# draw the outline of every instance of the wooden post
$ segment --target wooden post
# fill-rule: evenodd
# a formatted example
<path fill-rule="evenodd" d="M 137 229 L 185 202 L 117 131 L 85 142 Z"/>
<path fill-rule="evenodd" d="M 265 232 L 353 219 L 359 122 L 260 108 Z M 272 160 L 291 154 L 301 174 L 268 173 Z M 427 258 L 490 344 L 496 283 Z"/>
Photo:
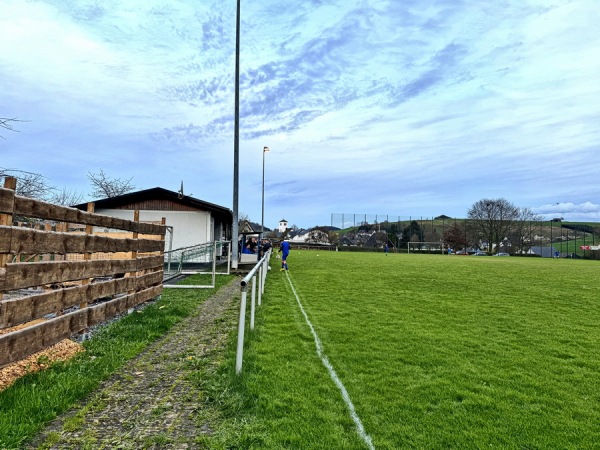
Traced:
<path fill-rule="evenodd" d="M 43 228 L 45 232 L 52 232 L 52 224 L 48 222 L 45 222 Z M 42 261 L 49 261 L 53 259 L 52 254 L 46 253 L 42 255 Z"/>
<path fill-rule="evenodd" d="M 164 251 L 165 239 L 166 235 L 164 234 L 162 234 L 160 240 L 161 240 L 163 244 L 160 253 L 163 257 L 163 271 L 164 269 Z M 166 218 L 164 217 L 162 217 L 161 221 L 161 225 L 166 226 Z"/>
<path fill-rule="evenodd" d="M 16 191 L 17 179 L 13 177 L 7 176 L 4 182 L 4 188 Z M 12 226 L 13 218 L 13 214 L 0 214 L 0 225 L 5 226 Z M 6 265 L 11 259 L 11 254 L 0 254 L 0 270 L 5 269 Z M 0 301 L 3 296 L 3 292 L 0 292 Z M 14 201 L 13 203 L 13 212 L 14 210 Z"/>
<path fill-rule="evenodd" d="M 141 212 L 137 209 L 135 210 L 134 211 L 134 216 L 133 221 L 139 223 L 140 213 Z M 136 259 L 137 259 L 138 252 L 134 250 L 134 251 L 131 252 L 131 258 L 135 260 Z M 126 275 L 130 277 L 135 277 L 137 276 L 137 272 L 131 272 Z M 133 239 L 136 240 L 140 237 L 138 232 L 134 232 L 133 235 Z"/>
<path fill-rule="evenodd" d="M 87 213 L 94 213 L 95 207 L 95 203 L 91 202 L 87 202 Z M 90 235 L 93 234 L 93 225 L 86 225 L 86 235 Z M 86 251 L 83 256 L 85 261 L 88 261 L 92 259 L 92 253 Z M 87 302 L 83 302 L 78 306 L 82 309 L 87 308 L 88 304 Z M 90 279 L 84 279 L 81 284 L 85 285 L 90 284 Z"/>

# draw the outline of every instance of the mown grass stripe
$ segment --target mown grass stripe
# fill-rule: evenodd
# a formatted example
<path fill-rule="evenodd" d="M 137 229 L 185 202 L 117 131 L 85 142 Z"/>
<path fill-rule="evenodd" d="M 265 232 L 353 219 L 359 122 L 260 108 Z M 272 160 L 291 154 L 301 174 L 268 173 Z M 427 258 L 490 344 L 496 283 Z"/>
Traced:
<path fill-rule="evenodd" d="M 331 378 L 340 391 L 345 402 L 349 410 L 350 415 L 356 426 L 358 434 L 368 447 L 370 449 L 374 450 L 375 448 L 370 437 L 367 433 L 356 411 L 352 401 L 346 389 L 329 360 L 323 351 L 322 343 L 311 322 L 306 312 L 298 295 L 288 271 L 285 271 L 289 284 L 295 297 L 301 312 L 305 319 L 311 331 L 315 342 L 317 354 L 328 371 Z"/>

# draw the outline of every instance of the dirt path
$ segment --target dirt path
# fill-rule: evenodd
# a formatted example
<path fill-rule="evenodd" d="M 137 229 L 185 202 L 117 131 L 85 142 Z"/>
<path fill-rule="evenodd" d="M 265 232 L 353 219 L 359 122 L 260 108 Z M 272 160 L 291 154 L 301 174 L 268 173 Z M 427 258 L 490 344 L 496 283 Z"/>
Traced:
<path fill-rule="evenodd" d="M 206 394 L 202 387 L 222 359 L 229 332 L 236 326 L 239 301 L 239 282 L 233 281 L 203 303 L 195 315 L 179 324 L 166 336 L 155 343 L 120 370 L 100 387 L 98 391 L 76 408 L 53 422 L 26 448 L 33 449 L 159 449 L 185 449 L 202 448 L 202 436 L 213 433 L 209 412 L 202 410 Z"/>

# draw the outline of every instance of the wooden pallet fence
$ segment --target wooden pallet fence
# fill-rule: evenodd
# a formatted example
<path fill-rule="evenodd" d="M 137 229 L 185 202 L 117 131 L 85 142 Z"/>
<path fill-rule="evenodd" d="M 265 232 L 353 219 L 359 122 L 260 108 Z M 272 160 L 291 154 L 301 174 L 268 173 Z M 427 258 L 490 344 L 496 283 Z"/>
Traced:
<path fill-rule="evenodd" d="M 93 213 L 93 206 L 84 211 L 15 195 L 16 182 L 7 177 L 4 188 L 0 188 L 0 367 L 10 364 L 48 347 L 93 325 L 104 322 L 128 310 L 161 294 L 163 276 L 165 224 L 144 223 L 105 216 Z M 43 225 L 34 227 L 14 226 L 13 219 L 34 219 Z M 93 229 L 101 229 L 103 233 L 95 233 Z M 87 229 L 85 233 L 80 232 L 83 226 Z M 78 232 L 67 232 L 74 228 Z"/>

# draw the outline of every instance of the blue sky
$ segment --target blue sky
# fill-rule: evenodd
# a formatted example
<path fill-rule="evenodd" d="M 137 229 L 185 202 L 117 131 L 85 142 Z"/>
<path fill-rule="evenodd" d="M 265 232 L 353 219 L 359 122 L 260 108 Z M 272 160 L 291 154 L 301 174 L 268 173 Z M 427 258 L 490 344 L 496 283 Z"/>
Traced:
<path fill-rule="evenodd" d="M 484 2 L 453 0 L 310 0 L 299 2 L 241 0 L 240 163 L 240 212 L 260 222 L 263 147 L 267 145 L 265 184 L 265 225 L 274 228 L 282 217 L 301 227 L 330 224 L 332 213 L 386 214 L 392 217 L 465 216 L 469 207 L 482 198 L 502 198 L 547 217 L 563 216 L 568 220 L 600 221 L 600 9 L 596 0 L 499 0 Z M 87 194 L 92 190 L 85 174 L 103 169 L 110 177 L 129 178 L 139 190 L 158 186 L 177 191 L 183 179 L 186 194 L 232 209 L 235 30 L 236 0 L 2 0 L 0 23 L 0 117 L 19 117 L 18 133 L 3 131 L 0 141 L 0 167 L 43 173 L 51 184 Z"/>

